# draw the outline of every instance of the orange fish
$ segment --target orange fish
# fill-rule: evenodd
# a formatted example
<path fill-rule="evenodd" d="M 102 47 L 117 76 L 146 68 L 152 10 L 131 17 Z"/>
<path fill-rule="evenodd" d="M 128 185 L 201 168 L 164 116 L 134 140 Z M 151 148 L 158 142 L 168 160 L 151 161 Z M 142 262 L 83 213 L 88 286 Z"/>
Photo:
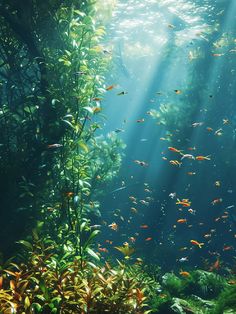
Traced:
<path fill-rule="evenodd" d="M 190 203 L 188 199 L 182 199 L 182 201 L 179 200 L 181 199 L 177 199 L 177 200 L 176 204 L 179 205 L 181 205 L 185 207 L 190 207 L 191 205 L 191 201 Z"/>
<path fill-rule="evenodd" d="M 218 257 L 216 261 L 210 268 L 209 271 L 218 270 L 219 270 L 220 266 L 220 261 Z"/>
<path fill-rule="evenodd" d="M 191 175 L 196 175 L 196 172 L 187 172 L 188 175 L 193 176 Z"/>
<path fill-rule="evenodd" d="M 148 225 L 141 225 L 140 228 L 143 229 L 147 229 L 148 227 Z"/>
<path fill-rule="evenodd" d="M 228 251 L 233 249 L 233 246 L 224 246 L 223 249 L 223 251 Z"/>
<path fill-rule="evenodd" d="M 129 239 L 133 244 L 136 240 L 136 238 L 134 237 L 130 237 Z"/>
<path fill-rule="evenodd" d="M 222 54 L 218 53 L 213 53 L 212 56 L 216 57 L 220 57 L 224 55 L 225 54 L 220 53 Z"/>
<path fill-rule="evenodd" d="M 177 153 L 181 153 L 182 151 L 183 150 L 179 150 L 173 147 L 168 147 L 169 150 Z"/>
<path fill-rule="evenodd" d="M 187 219 L 179 219 L 178 218 L 177 223 L 182 223 L 180 224 L 184 223 L 187 223 Z"/>
<path fill-rule="evenodd" d="M 94 101 L 99 101 L 103 100 L 103 99 L 99 97 L 95 97 L 91 99 Z"/>
<path fill-rule="evenodd" d="M 209 132 L 212 132 L 213 130 L 213 128 L 209 127 L 208 127 L 205 129 Z"/>
<path fill-rule="evenodd" d="M 109 251 L 105 248 L 100 247 L 97 249 L 101 252 L 109 253 L 107 252 Z"/>
<path fill-rule="evenodd" d="M 116 85 L 111 85 L 105 88 L 107 89 L 105 90 L 109 91 L 116 87 Z"/>
<path fill-rule="evenodd" d="M 189 277 L 190 275 L 190 273 L 186 271 L 180 271 L 179 274 L 184 277 Z"/>
<path fill-rule="evenodd" d="M 194 240 L 190 240 L 191 244 L 198 246 L 199 248 L 203 248 L 201 247 L 205 244 L 203 243 L 199 243 L 198 241 Z"/>
<path fill-rule="evenodd" d="M 91 108 L 93 112 L 93 113 L 97 113 L 103 110 L 102 109 L 101 107 L 93 107 Z"/>
<path fill-rule="evenodd" d="M 72 197 L 74 193 L 72 192 L 65 192 L 65 194 L 68 198 Z"/>
<path fill-rule="evenodd" d="M 178 166 L 180 167 L 182 163 L 177 160 L 170 160 L 169 163 L 173 165 Z"/>
<path fill-rule="evenodd" d="M 201 156 L 196 156 L 195 159 L 197 160 L 201 160 L 199 161 L 204 160 L 211 160 L 210 155 L 206 156 L 203 156 L 199 155 Z"/>
<path fill-rule="evenodd" d="M 109 244 L 113 244 L 113 241 L 107 240 L 104 241 Z"/>
<path fill-rule="evenodd" d="M 151 241 L 152 239 L 152 237 L 149 237 L 144 240 L 146 241 Z"/>
<path fill-rule="evenodd" d="M 118 229 L 118 225 L 114 222 L 109 225 L 107 226 L 109 227 L 113 230 L 117 231 Z"/>
<path fill-rule="evenodd" d="M 216 198 L 218 199 L 214 199 L 211 203 L 213 205 L 215 205 L 222 202 L 223 201 L 222 198 Z"/>

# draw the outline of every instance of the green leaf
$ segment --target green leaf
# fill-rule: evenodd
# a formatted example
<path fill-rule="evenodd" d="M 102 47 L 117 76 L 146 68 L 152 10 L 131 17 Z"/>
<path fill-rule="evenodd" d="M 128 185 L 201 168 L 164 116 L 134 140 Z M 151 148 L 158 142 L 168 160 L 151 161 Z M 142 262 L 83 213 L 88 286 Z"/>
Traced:
<path fill-rule="evenodd" d="M 78 143 L 81 148 L 87 153 L 89 152 L 89 148 L 88 147 L 83 141 L 79 141 Z"/>
<path fill-rule="evenodd" d="M 24 307 L 25 309 L 29 308 L 31 304 L 28 296 L 27 295 L 24 301 Z"/>
<path fill-rule="evenodd" d="M 90 235 L 88 239 L 87 240 L 84 245 L 84 249 L 88 248 L 87 247 L 92 241 L 100 232 L 100 230 L 94 230 Z"/>
<path fill-rule="evenodd" d="M 94 113 L 92 108 L 88 106 L 86 106 L 82 108 L 92 114 Z"/>
<path fill-rule="evenodd" d="M 27 249 L 32 250 L 33 250 L 33 246 L 32 245 L 30 242 L 23 240 L 19 240 L 21 241 L 17 241 L 17 243 L 21 244 L 27 248 Z"/>
<path fill-rule="evenodd" d="M 98 261 L 100 261 L 100 258 L 92 249 L 88 248 L 86 250 L 88 254 L 94 258 Z"/>
<path fill-rule="evenodd" d="M 85 13 L 80 11 L 81 10 L 74 10 L 74 14 L 75 13 L 81 16 L 82 17 L 86 16 L 86 14 Z"/>
<path fill-rule="evenodd" d="M 74 129 L 74 127 L 70 121 L 62 119 L 62 121 L 68 125 L 72 128 Z"/>
<path fill-rule="evenodd" d="M 31 309 L 36 311 L 37 312 L 41 312 L 42 308 L 42 306 L 38 303 L 32 303 L 31 305 Z"/>
<path fill-rule="evenodd" d="M 45 296 L 40 295 L 36 295 L 36 299 L 37 298 L 42 301 L 45 302 L 47 300 L 43 297 Z"/>

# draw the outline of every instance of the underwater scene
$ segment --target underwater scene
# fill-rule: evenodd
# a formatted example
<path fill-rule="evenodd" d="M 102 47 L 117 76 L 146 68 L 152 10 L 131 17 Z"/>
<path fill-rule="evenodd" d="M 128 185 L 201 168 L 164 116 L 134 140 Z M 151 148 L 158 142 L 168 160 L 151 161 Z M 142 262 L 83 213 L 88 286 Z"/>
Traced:
<path fill-rule="evenodd" d="M 1 0 L 0 7 L 0 239 L 0 314 L 22 313 L 89 314 L 236 314 L 236 61 L 236 0 L 29 0 Z"/>

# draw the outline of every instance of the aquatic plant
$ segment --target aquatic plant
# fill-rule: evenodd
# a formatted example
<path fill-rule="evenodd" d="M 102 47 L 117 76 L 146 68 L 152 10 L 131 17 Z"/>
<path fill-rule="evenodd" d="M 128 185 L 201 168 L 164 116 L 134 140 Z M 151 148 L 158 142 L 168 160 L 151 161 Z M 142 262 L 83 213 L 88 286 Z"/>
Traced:
<path fill-rule="evenodd" d="M 119 246 L 113 247 L 122 253 L 126 259 L 129 259 L 131 255 L 135 252 L 135 249 L 128 244 L 130 243 L 124 243 L 124 245 L 123 246 Z"/>
<path fill-rule="evenodd" d="M 236 307 L 236 286 L 234 285 L 235 286 L 230 286 L 224 289 L 220 294 L 217 299 L 215 308 L 214 309 L 211 314 L 221 314 L 226 313 L 227 310 L 229 310 L 229 313 L 233 313 L 235 311 Z"/>
<path fill-rule="evenodd" d="M 176 297 L 180 296 L 183 291 L 184 287 L 182 280 L 179 278 L 173 273 L 166 273 L 162 278 L 162 286 L 164 290 L 168 291 L 168 292 L 172 297 L 176 296 Z"/>
<path fill-rule="evenodd" d="M 104 53 L 100 42 L 105 33 L 104 27 L 95 21 L 95 15 L 91 0 L 80 3 L 73 1 L 64 4 L 56 2 L 47 1 L 42 4 L 38 3 L 26 8 L 24 3 L 0 3 L 1 41 L 0 49 L 1 71 L 0 75 L 1 97 L 0 120 L 1 143 L 0 174 L 0 184 L 2 191 L 0 202 L 3 213 L 2 221 L 8 220 L 13 223 L 15 232 L 8 237 L 8 247 L 14 240 L 19 239 L 20 230 L 16 226 L 19 213 L 26 226 L 31 224 L 40 215 L 39 210 L 41 206 L 54 208 L 56 206 L 64 207 L 68 217 L 70 209 L 65 205 L 70 199 L 65 195 L 71 195 L 79 197 L 85 210 L 85 199 L 89 202 L 89 181 L 93 178 L 92 165 L 99 159 L 93 151 L 96 145 L 95 134 L 96 130 L 101 128 L 99 117 L 102 110 L 101 104 L 102 96 L 105 91 L 104 86 L 104 74 L 108 67 L 111 57 Z M 115 148 L 115 139 L 109 157 L 116 156 L 116 160 L 109 171 L 109 175 L 104 174 L 107 169 L 99 169 L 104 182 L 114 176 L 119 166 L 119 152 Z M 84 196 L 78 195 L 79 189 Z"/>
<path fill-rule="evenodd" d="M 186 294 L 195 294 L 201 297 L 206 298 L 215 298 L 227 285 L 227 281 L 223 277 L 219 275 L 214 273 L 201 270 L 198 270 L 191 272 L 191 277 L 186 278 L 184 290 Z"/>
<path fill-rule="evenodd" d="M 149 313 L 149 310 L 145 310 L 147 297 L 145 292 L 148 287 L 147 282 L 139 282 L 138 278 L 132 275 L 131 266 L 127 267 L 121 263 L 114 267 L 106 262 L 104 265 L 96 265 L 87 259 L 80 266 L 80 257 L 74 257 L 67 253 L 62 256 L 54 242 L 49 239 L 44 239 L 36 238 L 33 243 L 25 241 L 20 242 L 28 250 L 26 263 L 21 256 L 19 264 L 10 262 L 7 268 L 1 271 L 0 280 L 1 289 L 0 308 L 6 313 L 10 312 L 41 313 L 132 313 Z"/>

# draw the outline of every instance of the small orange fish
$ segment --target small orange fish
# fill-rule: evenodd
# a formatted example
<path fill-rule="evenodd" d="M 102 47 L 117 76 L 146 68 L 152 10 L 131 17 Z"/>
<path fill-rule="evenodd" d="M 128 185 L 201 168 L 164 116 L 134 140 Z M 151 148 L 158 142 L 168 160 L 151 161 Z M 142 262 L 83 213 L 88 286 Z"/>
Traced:
<path fill-rule="evenodd" d="M 147 229 L 148 227 L 148 225 L 141 225 L 140 228 L 143 229 Z"/>
<path fill-rule="evenodd" d="M 118 85 L 111 85 L 105 88 L 107 89 L 105 90 L 109 91 L 116 87 Z"/>
<path fill-rule="evenodd" d="M 191 244 L 198 246 L 199 248 L 203 248 L 201 247 L 205 244 L 203 243 L 199 243 L 198 241 L 194 240 L 190 240 Z"/>
<path fill-rule="evenodd" d="M 107 240 L 104 241 L 109 244 L 113 244 L 113 241 Z"/>
<path fill-rule="evenodd" d="M 91 99 L 94 101 L 100 101 L 104 99 L 99 97 L 95 97 Z"/>
<path fill-rule="evenodd" d="M 65 195 L 69 198 L 73 196 L 75 194 L 72 192 L 65 192 Z"/>
<path fill-rule="evenodd" d="M 224 200 L 221 198 L 216 198 L 218 199 L 214 199 L 211 203 L 213 205 L 215 205 L 222 202 Z"/>
<path fill-rule="evenodd" d="M 182 223 L 180 224 L 184 223 L 187 223 L 187 219 L 179 219 L 178 218 L 177 223 Z"/>
<path fill-rule="evenodd" d="M 228 251 L 233 249 L 233 246 L 224 246 L 223 249 L 223 251 Z"/>
<path fill-rule="evenodd" d="M 169 163 L 173 165 L 178 166 L 180 167 L 182 163 L 177 160 L 170 160 Z"/>
<path fill-rule="evenodd" d="M 182 201 L 179 200 L 181 199 L 177 199 L 177 200 L 176 204 L 179 205 L 181 205 L 185 207 L 190 207 L 191 205 L 191 201 L 190 203 L 188 199 L 182 199 Z"/>
<path fill-rule="evenodd" d="M 108 250 L 105 248 L 100 247 L 97 249 L 101 252 L 108 253 Z"/>
<path fill-rule="evenodd" d="M 181 153 L 182 151 L 183 150 L 179 150 L 173 147 L 168 147 L 169 150 L 177 153 Z"/>
<path fill-rule="evenodd" d="M 109 225 L 107 226 L 109 227 L 113 230 L 117 231 L 118 229 L 118 225 L 114 222 Z"/>
<path fill-rule="evenodd" d="M 220 261 L 218 257 L 216 261 L 210 268 L 209 271 L 218 270 L 219 270 L 220 266 Z"/>
<path fill-rule="evenodd" d="M 190 273 L 186 271 L 180 271 L 179 274 L 184 277 L 189 277 L 190 275 Z"/>
<path fill-rule="evenodd" d="M 136 240 L 136 238 L 134 237 L 130 237 L 129 239 L 133 244 Z"/>
<path fill-rule="evenodd" d="M 206 156 L 203 156 L 199 155 L 201 156 L 196 156 L 195 159 L 198 160 L 202 161 L 203 160 L 211 160 L 210 155 Z"/>
<path fill-rule="evenodd" d="M 209 127 L 208 127 L 205 129 L 209 132 L 212 132 L 213 130 L 213 128 Z"/>
<path fill-rule="evenodd" d="M 187 172 L 188 175 L 193 176 L 191 175 L 196 175 L 196 172 Z"/>
<path fill-rule="evenodd" d="M 97 113 L 103 110 L 102 109 L 101 107 L 93 107 L 91 108 L 93 112 L 93 113 Z"/>
<path fill-rule="evenodd" d="M 151 241 L 152 239 L 152 237 L 149 237 L 144 240 L 146 241 Z"/>
<path fill-rule="evenodd" d="M 222 54 L 218 53 L 213 53 L 212 56 L 216 57 L 220 57 L 224 55 L 225 54 L 220 53 Z"/>

